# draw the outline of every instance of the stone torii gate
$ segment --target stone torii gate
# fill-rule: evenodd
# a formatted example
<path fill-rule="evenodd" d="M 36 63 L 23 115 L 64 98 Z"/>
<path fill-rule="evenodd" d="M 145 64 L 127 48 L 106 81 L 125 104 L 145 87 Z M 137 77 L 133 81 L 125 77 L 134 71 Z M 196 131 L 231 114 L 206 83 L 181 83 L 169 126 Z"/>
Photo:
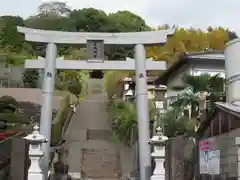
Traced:
<path fill-rule="evenodd" d="M 68 69 L 109 70 L 136 70 L 136 91 L 137 109 L 139 144 L 140 170 L 140 176 L 141 180 L 145 180 L 150 178 L 151 167 L 150 148 L 148 144 L 148 141 L 150 137 L 149 128 L 148 103 L 146 75 L 146 70 L 165 70 L 166 68 L 165 62 L 159 61 L 153 61 L 150 59 L 146 59 L 144 45 L 151 45 L 164 44 L 167 40 L 167 36 L 174 34 L 174 29 L 149 32 L 110 33 L 96 33 L 74 32 L 65 32 L 33 29 L 21 27 L 18 27 L 18 31 L 25 34 L 25 40 L 35 42 L 40 42 L 47 43 L 46 56 L 46 62 L 44 59 L 38 60 L 26 60 L 25 67 L 28 68 L 34 68 L 41 69 L 45 68 L 43 87 L 43 102 L 41 110 L 40 131 L 47 139 L 51 138 L 52 103 L 52 98 L 55 80 L 55 73 L 56 69 Z M 88 60 L 57 60 L 57 48 L 56 44 L 87 44 L 87 50 L 89 58 Z M 135 45 L 135 60 L 131 59 L 127 59 L 126 61 L 104 61 L 104 44 L 109 45 Z M 45 174 L 47 173 L 49 160 L 50 142 L 47 142 L 44 147 L 43 169 Z"/>

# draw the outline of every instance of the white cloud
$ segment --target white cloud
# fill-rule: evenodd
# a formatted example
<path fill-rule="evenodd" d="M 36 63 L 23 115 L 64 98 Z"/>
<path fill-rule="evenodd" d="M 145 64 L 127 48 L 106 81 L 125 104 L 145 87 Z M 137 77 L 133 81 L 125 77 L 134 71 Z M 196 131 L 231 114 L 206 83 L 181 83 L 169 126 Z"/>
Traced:
<path fill-rule="evenodd" d="M 240 0 L 122 0 L 115 1 L 117 0 L 59 0 L 65 2 L 66 2 L 74 9 L 79 9 L 84 8 L 91 7 L 104 10 L 108 13 L 113 12 L 120 10 L 128 10 L 141 16 L 150 25 L 155 26 L 163 24 L 175 24 L 181 26 L 191 26 L 199 28 L 205 28 L 209 26 L 223 26 L 234 30 L 240 33 L 240 24 L 237 23 L 236 18 L 240 16 L 240 12 L 239 10 L 240 4 Z M 25 17 L 36 12 L 37 8 L 41 3 L 41 0 L 6 0 L 1 3 L 0 10 L 0 15 L 7 14 L 20 15 Z M 46 0 L 43 2 L 50 1 Z"/>

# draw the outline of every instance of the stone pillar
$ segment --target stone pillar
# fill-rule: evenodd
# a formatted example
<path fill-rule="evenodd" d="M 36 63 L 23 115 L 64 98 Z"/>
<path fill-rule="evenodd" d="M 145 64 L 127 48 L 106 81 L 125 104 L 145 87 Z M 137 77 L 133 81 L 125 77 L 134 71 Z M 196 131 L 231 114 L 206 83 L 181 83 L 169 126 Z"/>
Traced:
<path fill-rule="evenodd" d="M 47 142 L 46 138 L 42 135 L 39 132 L 39 128 L 36 124 L 36 126 L 34 126 L 34 130 L 32 133 L 25 137 L 23 138 L 26 139 L 29 143 L 29 150 L 30 166 L 28 172 L 28 180 L 46 180 L 47 178 L 48 177 L 44 175 L 43 171 L 40 167 L 39 161 L 44 155 L 44 153 L 42 149 L 42 144 Z"/>
<path fill-rule="evenodd" d="M 151 180 L 165 180 L 165 142 L 168 138 L 167 137 L 163 135 L 162 130 L 159 126 L 156 130 L 156 135 L 152 137 L 148 142 L 154 146 L 154 150 L 151 155 L 154 159 L 156 165 L 152 176 L 151 175 Z"/>

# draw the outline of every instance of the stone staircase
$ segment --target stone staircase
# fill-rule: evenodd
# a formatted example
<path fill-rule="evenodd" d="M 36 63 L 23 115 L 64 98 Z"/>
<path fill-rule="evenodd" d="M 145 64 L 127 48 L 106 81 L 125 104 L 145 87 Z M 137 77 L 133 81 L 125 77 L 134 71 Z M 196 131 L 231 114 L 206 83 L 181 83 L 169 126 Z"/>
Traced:
<path fill-rule="evenodd" d="M 120 154 L 121 154 L 117 145 L 112 139 L 111 121 L 109 119 L 109 115 L 107 111 L 107 97 L 104 91 L 103 86 L 103 80 L 99 79 L 90 79 L 89 81 L 88 94 L 80 105 L 77 111 L 76 115 L 69 126 L 69 130 L 66 135 L 66 140 L 68 145 L 69 153 L 68 161 L 69 167 L 69 172 L 80 172 L 81 177 L 78 177 L 78 179 L 87 180 L 119 180 L 121 175 L 121 169 Z"/>
<path fill-rule="evenodd" d="M 83 152 L 83 170 L 82 168 L 83 173 L 83 177 L 84 177 L 92 179 L 103 179 L 107 180 L 107 179 L 111 180 L 115 179 L 119 179 L 120 173 L 118 170 L 119 169 L 118 164 L 119 159 L 117 158 L 118 154 L 116 150 L 102 149 L 84 149 Z"/>

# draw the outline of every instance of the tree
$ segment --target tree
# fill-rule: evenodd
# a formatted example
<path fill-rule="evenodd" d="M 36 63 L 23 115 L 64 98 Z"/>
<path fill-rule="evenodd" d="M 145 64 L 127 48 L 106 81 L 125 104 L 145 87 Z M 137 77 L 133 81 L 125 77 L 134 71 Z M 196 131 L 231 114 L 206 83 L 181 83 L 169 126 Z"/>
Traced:
<path fill-rule="evenodd" d="M 104 11 L 95 9 L 93 8 L 86 8 L 79 10 L 75 10 L 71 12 L 69 18 L 74 25 L 75 29 L 75 31 L 95 32 L 108 32 L 111 25 L 111 23 L 107 15 Z"/>
<path fill-rule="evenodd" d="M 17 52 L 21 52 L 22 48 L 22 46 L 24 43 L 24 38 L 17 30 L 17 26 L 23 26 L 24 24 L 24 22 L 22 18 L 17 16 L 3 16 L 1 17 L 0 18 L 0 24 L 2 24 L 1 33 L 0 32 L 1 45 L 6 51 Z"/>
<path fill-rule="evenodd" d="M 229 41 L 234 39 L 238 38 L 237 34 L 235 33 L 237 32 L 231 31 L 227 29 L 228 37 Z"/>
<path fill-rule="evenodd" d="M 177 27 L 174 35 L 168 39 L 168 41 L 162 46 L 156 46 L 148 47 L 147 50 L 147 55 L 148 57 L 152 57 L 156 60 L 166 60 L 169 66 L 180 58 L 178 57 L 185 53 L 192 52 L 200 52 L 206 50 L 204 49 L 209 49 L 223 51 L 225 47 L 225 44 L 229 39 L 230 41 L 229 30 L 225 29 L 221 27 L 215 28 L 209 27 L 207 32 L 203 31 L 199 29 L 192 29 L 194 28 L 186 29 L 178 27 Z M 160 27 L 160 29 L 164 29 L 169 28 L 168 24 L 163 26 L 164 27 Z"/>
<path fill-rule="evenodd" d="M 110 31 L 113 32 L 136 32 L 150 30 L 150 29 L 146 24 L 144 20 L 139 16 L 131 12 L 127 11 L 118 11 L 118 12 L 110 14 L 109 13 L 109 17 L 112 23 L 114 22 L 115 25 L 113 27 L 112 26 Z"/>
<path fill-rule="evenodd" d="M 118 12 L 110 14 L 109 14 L 108 18 L 109 17 L 111 24 L 111 25 L 108 30 L 110 32 L 136 32 L 150 30 L 150 29 L 146 24 L 144 20 L 139 16 L 131 12 L 127 11 L 118 11 Z M 133 58 L 133 53 L 134 55 L 133 48 L 134 47 L 126 47 L 112 46 L 106 51 L 106 55 L 107 55 L 109 59 L 114 60 L 125 60 L 127 56 L 128 57 Z"/>
<path fill-rule="evenodd" d="M 69 15 L 69 14 L 71 11 L 70 7 L 68 7 L 66 3 L 62 2 L 55 1 L 53 2 L 47 2 L 40 5 L 38 9 L 40 17 L 41 16 L 65 16 Z"/>

